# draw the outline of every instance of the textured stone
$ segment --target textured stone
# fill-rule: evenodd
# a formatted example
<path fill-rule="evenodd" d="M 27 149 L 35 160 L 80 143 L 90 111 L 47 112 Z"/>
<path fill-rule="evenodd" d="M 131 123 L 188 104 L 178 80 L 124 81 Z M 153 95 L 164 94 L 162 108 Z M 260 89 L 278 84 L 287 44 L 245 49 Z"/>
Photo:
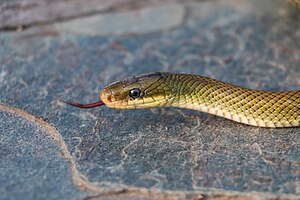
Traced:
<path fill-rule="evenodd" d="M 88 110 L 81 110 L 63 104 L 58 99 L 86 102 L 99 100 L 98 93 L 106 84 L 130 76 L 155 71 L 183 72 L 200 74 L 245 87 L 266 90 L 290 90 L 299 89 L 300 80 L 299 55 L 299 14 L 284 1 L 277 0 L 269 1 L 247 0 L 223 0 L 153 8 L 149 8 L 152 14 L 143 16 L 159 15 L 166 18 L 164 22 L 177 22 L 170 26 L 158 26 L 153 29 L 151 23 L 137 24 L 138 29 L 122 28 L 107 25 L 103 32 L 96 26 L 89 27 L 89 32 L 67 29 L 58 27 L 72 27 L 77 23 L 82 23 L 84 19 L 33 28 L 20 33 L 9 32 L 0 34 L 0 102 L 4 104 L 1 108 L 1 136 L 7 150 L 0 151 L 1 166 L 7 163 L 12 167 L 0 169 L 3 180 L 0 184 L 0 191 L 9 191 L 8 184 L 12 176 L 24 183 L 28 183 L 24 174 L 39 171 L 43 174 L 54 173 L 46 179 L 49 184 L 55 182 L 57 176 L 60 187 L 55 186 L 53 190 L 46 188 L 42 190 L 50 199 L 63 198 L 119 199 L 194 199 L 203 193 L 210 199 L 300 199 L 300 134 L 298 128 L 286 129 L 270 129 L 247 126 L 214 116 L 199 112 L 172 108 L 122 111 L 104 107 Z M 3 108 L 12 109 L 11 107 L 22 109 L 40 119 L 57 130 L 57 135 L 61 135 L 54 144 L 47 134 L 33 124 L 10 114 Z M 23 172 L 20 168 L 24 160 L 13 151 L 14 147 L 23 152 L 35 151 L 31 163 L 38 163 L 38 154 L 46 164 L 27 164 L 28 172 Z M 134 12 L 117 14 L 126 24 L 135 23 L 133 19 Z M 39 190 L 39 184 L 34 182 L 32 190 L 28 190 L 28 197 L 34 196 Z M 180 10 L 180 17 L 159 12 L 164 11 Z M 10 158 L 21 159 L 19 164 L 9 163 Z M 104 19 L 113 14 L 104 14 L 95 17 Z M 39 135 L 40 139 L 28 140 L 29 135 L 35 138 Z M 59 155 L 63 146 L 64 151 L 66 156 Z M 23 191 L 26 184 L 17 185 Z M 54 168 L 49 167 L 52 163 L 58 163 Z M 46 150 L 39 150 L 41 146 L 45 146 Z M 7 147 L 10 140 L 13 147 Z M 16 141 L 25 141 L 20 145 Z M 70 191 L 67 195 L 64 191 Z M 143 13 L 145 9 L 138 12 Z"/>
<path fill-rule="evenodd" d="M 1 199 L 48 199 L 49 195 L 49 192 L 53 191 L 51 194 L 51 199 L 72 199 L 82 197 L 87 196 L 72 184 L 72 175 L 69 170 L 67 161 L 61 156 L 59 147 L 53 140 L 47 131 L 45 127 L 27 120 L 13 113 L 0 111 L 0 129 L 1 135 L 0 144 L 0 185 Z"/>
<path fill-rule="evenodd" d="M 137 34 L 149 33 L 159 31 L 165 29 L 171 29 L 181 25 L 182 21 L 184 18 L 184 6 L 174 5 L 172 6 L 167 6 L 152 8 L 147 8 L 143 9 L 133 12 L 111 13 L 103 15 L 97 15 L 55 24 L 54 29 L 59 32 L 65 32 L 77 34 L 96 36 L 97 35 L 107 35 L 112 34 L 116 35 L 121 34 L 128 34 L 132 33 Z M 53 30 L 53 27 L 50 28 Z"/>
<path fill-rule="evenodd" d="M 48 23 L 52 23 L 59 20 L 65 20 L 73 18 L 77 18 L 94 15 L 98 13 L 104 12 L 131 10 L 139 8 L 160 5 L 174 3 L 179 3 L 190 2 L 194 0 L 191 0 L 144 0 L 74 0 L 27 0 L 0 0 L 0 29 L 13 29 L 25 27 L 35 25 Z"/>

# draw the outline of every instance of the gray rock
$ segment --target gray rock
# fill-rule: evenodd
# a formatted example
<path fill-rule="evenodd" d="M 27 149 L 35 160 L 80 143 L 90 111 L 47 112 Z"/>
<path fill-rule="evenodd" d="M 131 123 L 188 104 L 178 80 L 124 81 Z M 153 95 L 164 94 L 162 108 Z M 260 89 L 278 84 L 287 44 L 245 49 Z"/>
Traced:
<path fill-rule="evenodd" d="M 0 143 L 0 157 L 0 185 L 1 199 L 67 199 L 82 198 L 88 196 L 81 191 L 72 183 L 72 175 L 69 169 L 67 160 L 62 157 L 61 152 L 58 145 L 54 142 L 51 134 L 47 128 L 40 124 L 38 119 L 34 122 L 29 119 L 30 115 L 22 113 L 17 116 L 14 109 L 9 109 L 1 106 L 0 118 L 1 116 L 0 127 L 1 136 Z"/>
<path fill-rule="evenodd" d="M 44 0 L 2 0 L 0 3 L 0 29 L 8 30 L 11 29 L 21 29 L 32 26 L 51 23 L 58 21 L 72 19 L 76 18 L 78 19 L 82 17 L 95 15 L 101 13 L 116 11 L 123 11 L 134 10 L 145 7 L 161 5 L 173 3 L 178 3 L 191 2 L 194 0 L 165 0 L 161 1 L 153 0 L 79 0 L 75 1 L 69 0 L 50 0 L 52 1 Z"/>
<path fill-rule="evenodd" d="M 88 18 L 56 23 L 52 25 L 34 27 L 23 32 L 1 32 L 0 37 L 0 108 L 1 112 L 0 191 L 7 194 L 3 199 L 15 199 L 26 194 L 29 199 L 58 199 L 117 199 L 201 199 L 201 193 L 211 199 L 300 199 L 300 136 L 298 128 L 284 129 L 271 129 L 252 127 L 200 112 L 172 108 L 122 111 L 104 107 L 88 110 L 81 110 L 63 104 L 58 99 L 86 102 L 96 101 L 100 90 L 109 83 L 130 76 L 155 71 L 197 73 L 244 87 L 266 90 L 290 90 L 299 89 L 299 14 L 284 1 L 224 0 L 144 9 L 127 13 L 105 14 Z M 147 17 L 145 22 L 130 26 L 135 12 Z M 122 20 L 127 26 L 115 26 L 106 19 Z M 160 24 L 149 24 L 152 14 L 154 19 L 161 18 Z M 85 26 L 84 30 L 76 28 L 77 24 Z"/>

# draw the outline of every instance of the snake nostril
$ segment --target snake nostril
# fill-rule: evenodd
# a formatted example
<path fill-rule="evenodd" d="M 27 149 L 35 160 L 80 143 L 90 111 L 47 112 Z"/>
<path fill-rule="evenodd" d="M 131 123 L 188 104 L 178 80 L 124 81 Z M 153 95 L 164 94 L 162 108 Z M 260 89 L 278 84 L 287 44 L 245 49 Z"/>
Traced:
<path fill-rule="evenodd" d="M 100 94 L 100 98 L 104 101 L 112 102 L 112 92 L 108 89 L 103 89 Z"/>

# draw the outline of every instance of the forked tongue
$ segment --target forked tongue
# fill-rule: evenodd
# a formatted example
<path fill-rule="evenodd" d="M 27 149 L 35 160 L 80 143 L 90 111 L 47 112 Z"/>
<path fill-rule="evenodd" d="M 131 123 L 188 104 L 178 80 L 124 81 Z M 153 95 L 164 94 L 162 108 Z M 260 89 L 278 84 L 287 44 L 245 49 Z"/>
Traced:
<path fill-rule="evenodd" d="M 103 101 L 100 100 L 100 101 L 88 104 L 83 104 L 71 102 L 66 102 L 68 101 L 60 100 L 63 102 L 67 104 L 75 107 L 87 109 L 92 108 L 98 107 L 104 105 L 105 105 Z"/>

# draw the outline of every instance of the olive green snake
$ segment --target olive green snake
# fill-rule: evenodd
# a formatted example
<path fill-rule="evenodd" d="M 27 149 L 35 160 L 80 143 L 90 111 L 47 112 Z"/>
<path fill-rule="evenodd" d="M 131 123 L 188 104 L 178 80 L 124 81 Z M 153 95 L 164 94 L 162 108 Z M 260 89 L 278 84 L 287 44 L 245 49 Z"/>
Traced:
<path fill-rule="evenodd" d="M 111 108 L 120 109 L 152 108 L 159 107 L 174 107 L 191 109 L 209 113 L 230 119 L 239 122 L 250 125 L 264 127 L 290 127 L 299 126 L 300 120 L 300 91 L 276 92 L 254 90 L 243 88 L 219 81 L 214 79 L 192 74 L 177 74 L 165 72 L 157 72 L 129 78 L 113 83 L 104 88 L 100 93 L 101 101 L 90 104 L 81 104 L 66 102 L 74 106 L 82 108 L 90 108 L 102 105 L 105 105 Z"/>
<path fill-rule="evenodd" d="M 105 105 L 111 108 L 120 109 L 150 108 L 163 107 L 174 107 L 192 109 L 220 116 L 238 122 L 250 125 L 264 127 L 295 127 L 300 125 L 300 91 L 288 91 L 280 92 L 262 91 L 243 88 L 210 78 L 192 74 L 177 74 L 165 72 L 157 72 L 129 78 L 113 83 L 104 88 L 100 93 L 101 101 L 89 104 L 82 104 L 66 102 L 71 105 L 82 108 L 92 108 L 98 106 Z M 292 0 L 290 1 L 300 6 L 300 0 Z"/>

